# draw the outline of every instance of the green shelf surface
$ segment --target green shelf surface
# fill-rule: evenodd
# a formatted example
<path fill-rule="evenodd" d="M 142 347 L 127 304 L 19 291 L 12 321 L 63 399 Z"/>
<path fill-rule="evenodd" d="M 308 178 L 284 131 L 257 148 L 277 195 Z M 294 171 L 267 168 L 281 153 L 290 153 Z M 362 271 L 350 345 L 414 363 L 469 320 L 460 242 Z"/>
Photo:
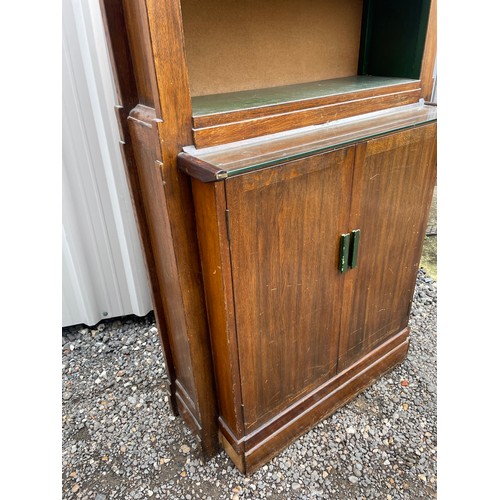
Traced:
<path fill-rule="evenodd" d="M 194 117 L 275 105 L 348 93 L 363 91 L 382 87 L 412 83 L 419 80 L 403 78 L 362 75 L 291 85 L 221 94 L 192 97 L 192 108 Z"/>

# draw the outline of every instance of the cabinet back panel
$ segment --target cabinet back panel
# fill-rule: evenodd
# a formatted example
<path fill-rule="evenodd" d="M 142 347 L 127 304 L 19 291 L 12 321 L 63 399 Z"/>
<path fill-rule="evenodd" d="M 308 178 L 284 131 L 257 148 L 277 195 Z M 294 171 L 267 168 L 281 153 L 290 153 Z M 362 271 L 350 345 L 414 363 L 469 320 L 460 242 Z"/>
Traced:
<path fill-rule="evenodd" d="M 348 226 L 354 147 L 312 157 L 251 174 L 226 180 L 230 227 L 230 239 L 243 409 L 246 433 L 251 431 L 294 402 L 302 395 L 336 375 L 340 320 L 342 274 L 338 271 L 339 236 Z"/>
<path fill-rule="evenodd" d="M 357 75 L 363 0 L 181 0 L 188 69 L 192 96 L 196 96 L 278 86 Z"/>

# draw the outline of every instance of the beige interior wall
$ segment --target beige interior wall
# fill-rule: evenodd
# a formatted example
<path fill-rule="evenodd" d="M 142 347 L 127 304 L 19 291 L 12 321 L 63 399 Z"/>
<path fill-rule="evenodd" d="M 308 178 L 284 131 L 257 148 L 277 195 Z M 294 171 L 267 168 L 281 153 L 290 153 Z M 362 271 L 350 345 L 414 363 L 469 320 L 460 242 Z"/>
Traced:
<path fill-rule="evenodd" d="M 193 96 L 269 87 L 355 75 L 357 70 L 362 11 L 362 0 L 181 0 L 191 92 Z"/>

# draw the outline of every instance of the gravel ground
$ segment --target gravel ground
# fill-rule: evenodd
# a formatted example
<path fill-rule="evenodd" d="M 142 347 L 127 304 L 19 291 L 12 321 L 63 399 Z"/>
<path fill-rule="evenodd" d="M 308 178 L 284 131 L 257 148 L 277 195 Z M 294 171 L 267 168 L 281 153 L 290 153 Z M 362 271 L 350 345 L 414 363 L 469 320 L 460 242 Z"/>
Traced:
<path fill-rule="evenodd" d="M 411 317 L 412 332 L 408 359 L 344 407 L 303 436 L 269 463 L 249 477 L 243 477 L 223 452 L 207 463 L 201 463 L 198 442 L 180 419 L 173 417 L 166 401 L 163 361 L 152 314 L 144 318 L 129 317 L 104 321 L 92 328 L 80 326 L 63 329 L 62 346 L 62 428 L 63 432 L 62 477 L 63 498 L 88 500 L 157 498 L 190 499 L 298 498 L 363 499 L 408 499 L 436 497 L 436 285 L 420 270 Z"/>

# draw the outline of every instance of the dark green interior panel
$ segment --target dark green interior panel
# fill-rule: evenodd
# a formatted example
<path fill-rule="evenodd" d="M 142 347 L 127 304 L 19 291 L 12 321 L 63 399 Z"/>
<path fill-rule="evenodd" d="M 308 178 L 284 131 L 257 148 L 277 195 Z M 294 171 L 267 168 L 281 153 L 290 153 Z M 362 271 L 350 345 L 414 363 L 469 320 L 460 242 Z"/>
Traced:
<path fill-rule="evenodd" d="M 430 0 L 365 0 L 364 5 L 362 31 L 359 62 L 359 75 L 390 76 L 394 77 L 419 79 L 430 8 Z"/>

